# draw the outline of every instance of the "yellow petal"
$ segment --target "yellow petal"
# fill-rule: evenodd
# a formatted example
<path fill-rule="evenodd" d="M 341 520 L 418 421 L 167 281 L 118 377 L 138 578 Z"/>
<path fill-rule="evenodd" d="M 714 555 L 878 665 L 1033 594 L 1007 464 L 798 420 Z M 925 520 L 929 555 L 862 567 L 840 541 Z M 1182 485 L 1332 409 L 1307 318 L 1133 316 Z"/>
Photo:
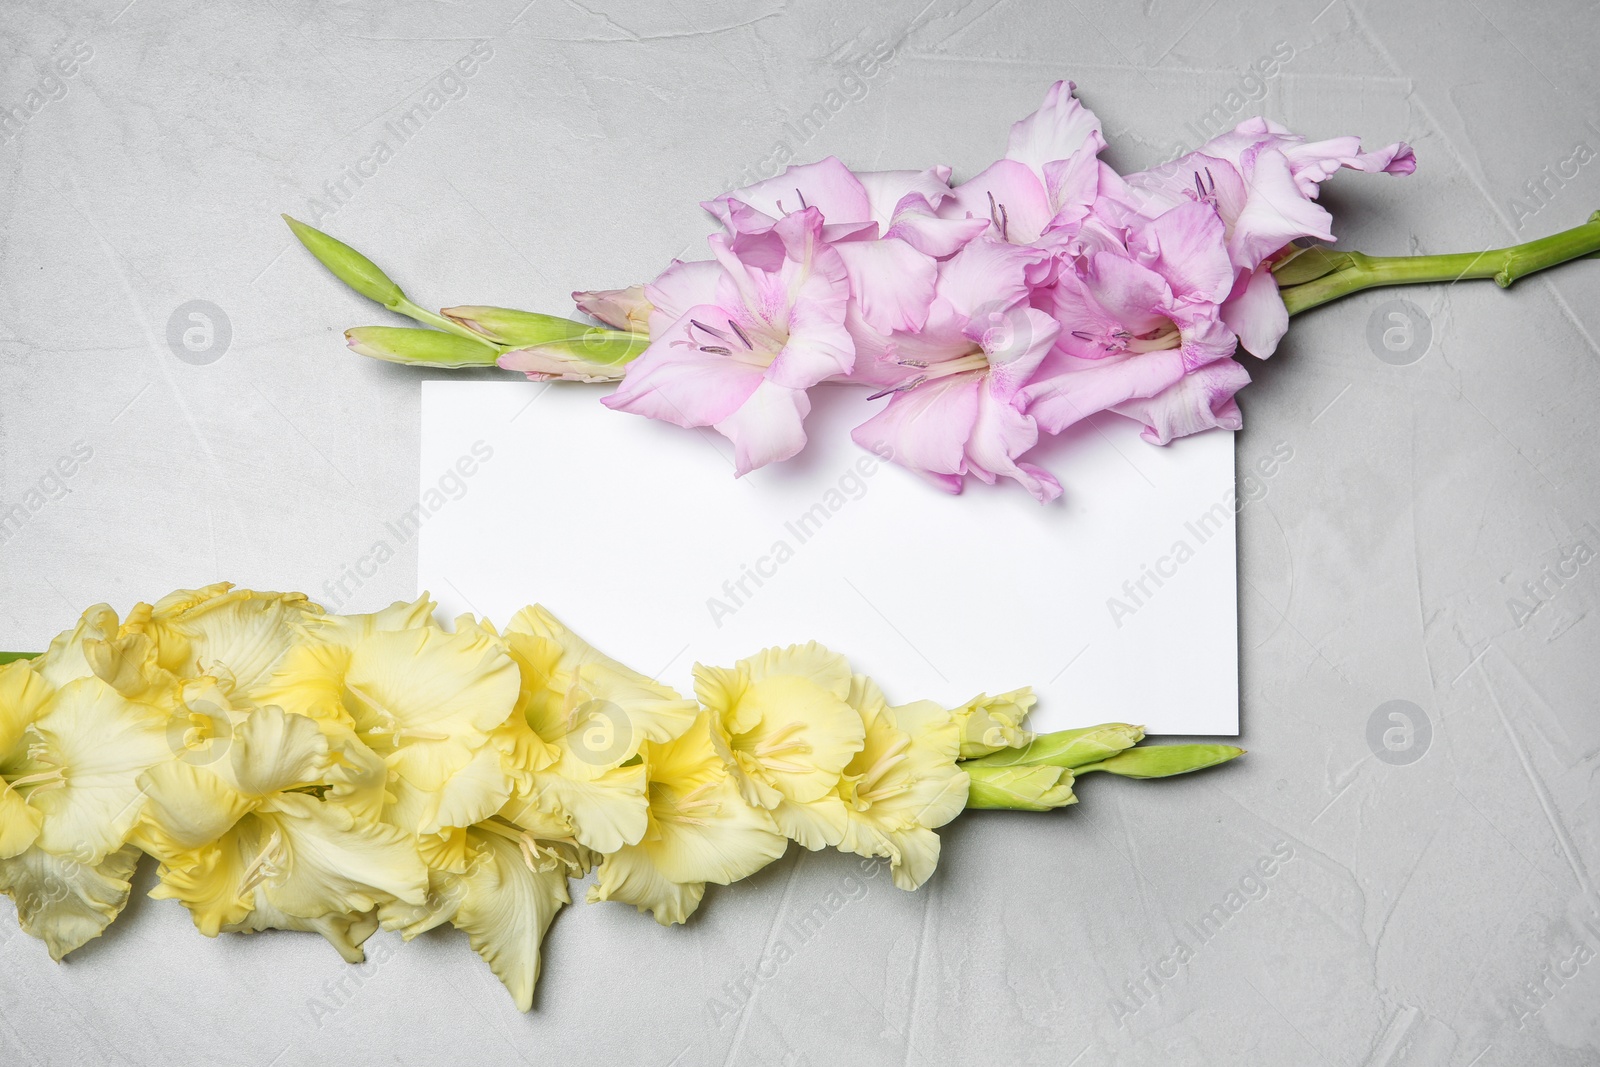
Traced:
<path fill-rule="evenodd" d="M 336 644 L 353 645 L 363 638 L 379 632 L 423 628 L 438 628 L 433 616 L 438 605 L 425 593 L 413 602 L 399 601 L 375 613 L 343 615 L 324 615 L 308 622 L 306 629 L 319 640 Z"/>
<path fill-rule="evenodd" d="M 59 788 L 34 787 L 28 799 L 44 816 L 37 847 L 59 854 L 74 853 L 82 862 L 95 863 L 121 846 L 138 817 L 144 798 L 138 786 L 139 775 L 152 765 L 174 757 L 167 729 L 168 718 L 145 706 L 129 702 L 96 677 L 74 681 L 58 691 L 32 728 L 39 737 L 35 759 L 61 771 L 64 780 Z"/>
<path fill-rule="evenodd" d="M 421 833 L 433 833 L 445 828 L 464 827 L 485 820 L 502 808 L 511 796 L 512 782 L 504 767 L 500 750 L 491 744 L 485 744 L 474 753 L 469 763 L 444 781 L 442 787 L 432 792 L 428 811 L 418 828 Z"/>
<path fill-rule="evenodd" d="M 864 676 L 853 679 L 850 701 L 859 711 L 866 729 L 863 747 L 845 770 L 841 791 L 846 800 L 847 828 L 838 846 L 846 852 L 890 858 L 896 885 L 914 889 L 930 876 L 939 856 L 939 839 L 931 829 L 949 822 L 966 807 L 969 775 L 957 765 L 963 735 L 955 714 L 928 700 L 890 709 L 877 686 Z"/>
<path fill-rule="evenodd" d="M 745 799 L 771 807 L 776 803 L 771 790 L 796 803 L 808 803 L 835 791 L 845 767 L 862 746 L 864 731 L 861 714 L 847 703 L 852 678 L 847 661 L 815 643 L 766 650 L 739 663 L 735 673 L 695 667 L 699 697 L 713 711 L 731 757 L 731 767 L 743 782 Z"/>
<path fill-rule="evenodd" d="M 529 1011 L 540 968 L 540 943 L 558 910 L 569 901 L 566 869 L 558 865 L 539 872 L 528 865 L 518 847 L 504 837 L 476 832 L 472 836 L 485 850 L 466 876 L 462 900 L 451 922 L 469 935 L 470 944 L 507 988 L 520 1011 Z"/>
<path fill-rule="evenodd" d="M 252 699 L 260 705 L 274 705 L 328 724 L 354 727 L 354 722 L 343 701 L 345 676 L 349 669 L 352 651 L 347 645 L 310 642 L 297 645 L 288 650 L 275 667 L 272 675 L 253 690 Z"/>
<path fill-rule="evenodd" d="M 644 741 L 665 742 L 682 734 L 692 723 L 698 710 L 694 701 L 680 696 L 677 692 L 603 654 L 567 628 L 544 608 L 534 605 L 517 614 L 506 628 L 508 642 L 518 633 L 530 634 L 553 643 L 560 651 L 556 672 L 570 675 L 584 700 L 601 700 L 617 706 L 627 718 L 635 735 L 630 749 L 624 749 L 617 763 L 632 757 Z M 565 692 L 569 686 L 557 686 Z"/>
<path fill-rule="evenodd" d="M 278 909 L 301 918 L 314 918 L 329 914 L 369 911 L 389 897 L 420 904 L 425 898 L 428 877 L 410 836 L 391 826 L 357 823 L 347 810 L 303 794 L 289 794 L 277 796 L 255 814 L 266 826 L 269 842 L 273 833 L 280 835 L 282 856 L 270 859 L 276 873 L 257 888 Z"/>
<path fill-rule="evenodd" d="M 42 818 L 41 813 L 29 806 L 11 785 L 0 778 L 0 860 L 14 857 L 30 847 L 38 837 Z"/>
<path fill-rule="evenodd" d="M 139 821 L 130 839 L 144 850 L 164 860 L 170 860 L 188 851 L 212 844 L 225 834 L 252 808 L 254 801 L 233 787 L 209 767 L 197 766 L 182 760 L 169 760 L 152 766 L 139 777 L 138 783 L 146 799 Z"/>
<path fill-rule="evenodd" d="M 324 724 L 324 733 L 329 737 L 331 762 L 327 773 L 328 789 L 324 796 L 327 801 L 347 808 L 359 822 L 379 821 L 385 808 L 393 799 L 388 790 L 388 768 L 386 762 L 357 738 L 353 731 Z"/>
<path fill-rule="evenodd" d="M 888 835 L 895 845 L 898 856 L 892 863 L 892 874 L 895 885 L 904 890 L 914 890 L 921 886 L 932 874 L 937 864 L 941 845 L 939 836 L 931 830 L 919 827 L 896 831 Z"/>
<path fill-rule="evenodd" d="M 195 677 L 221 665 L 231 676 L 238 692 L 247 696 L 265 682 L 288 649 L 303 638 L 305 623 L 321 615 L 321 608 L 309 602 L 303 594 L 252 591 L 219 585 L 196 591 L 178 591 L 156 604 L 144 631 L 155 640 L 160 666 L 181 677 Z"/>
<path fill-rule="evenodd" d="M 362 740 L 388 759 L 391 769 L 423 788 L 436 789 L 471 760 L 474 752 L 487 743 L 489 732 L 504 722 L 514 707 L 519 685 L 517 668 L 495 643 L 481 634 L 449 634 L 432 628 L 377 633 L 361 641 L 354 649 L 344 687 L 353 698 L 346 703 Z"/>
<path fill-rule="evenodd" d="M 276 706 L 255 711 L 235 730 L 229 757 L 233 785 L 246 796 L 261 798 L 276 793 L 323 783 L 327 776 L 331 759 L 328 741 L 314 720 L 306 716 L 288 713 Z"/>
<path fill-rule="evenodd" d="M 838 794 L 832 793 L 804 804 L 783 800 L 770 812 L 780 832 L 803 847 L 813 851 L 839 845 L 848 824 L 848 816 L 844 802 Z"/>
<path fill-rule="evenodd" d="M 130 881 L 140 853 L 131 845 L 110 853 L 100 863 L 92 865 L 34 848 L 10 859 L 0 860 L 0 890 L 15 900 L 19 923 L 24 931 L 45 941 L 51 957 L 59 962 L 65 955 L 102 933 L 126 905 L 130 889 Z"/>
<path fill-rule="evenodd" d="M 28 661 L 15 661 L 0 667 L 0 767 L 20 756 L 19 750 L 25 746 L 24 732 L 45 708 L 53 689 L 32 667 Z"/>
<path fill-rule="evenodd" d="M 1030 688 L 1026 687 L 990 698 L 981 694 L 952 712 L 961 732 L 961 758 L 972 758 L 984 756 L 1008 747 L 1023 747 L 1032 740 L 1033 734 L 1022 725 L 1037 699 Z"/>
<path fill-rule="evenodd" d="M 93 640 L 112 640 L 120 634 L 120 624 L 116 613 L 108 604 L 97 604 L 85 611 L 74 629 L 62 632 L 53 639 L 43 654 L 31 661 L 31 668 L 35 670 L 54 688 L 59 688 L 74 680 L 93 676 L 93 670 L 85 655 L 85 642 Z"/>
<path fill-rule="evenodd" d="M 313 932 L 322 935 L 339 953 L 348 964 L 364 963 L 365 953 L 361 946 L 379 926 L 377 910 L 359 913 L 335 913 L 308 919 L 275 910 L 268 901 L 258 899 L 255 907 L 243 921 L 223 927 L 224 932 L 250 934 L 266 929 Z"/>
<path fill-rule="evenodd" d="M 529 795 L 511 801 L 502 812 L 510 820 L 535 832 L 540 831 L 539 817 L 557 813 L 565 818 L 578 842 L 598 852 L 607 853 L 640 840 L 648 825 L 647 773 L 642 763 L 615 768 L 596 778 L 563 775 L 560 766 L 551 771 L 535 772 Z"/>
<path fill-rule="evenodd" d="M 653 863 L 643 846 L 627 846 L 604 858 L 597 872 L 595 882 L 588 891 L 587 900 L 593 902 L 610 900 L 633 905 L 641 912 L 648 912 L 662 925 L 682 923 L 697 909 L 704 895 L 705 882 L 677 883 L 667 879 Z"/>

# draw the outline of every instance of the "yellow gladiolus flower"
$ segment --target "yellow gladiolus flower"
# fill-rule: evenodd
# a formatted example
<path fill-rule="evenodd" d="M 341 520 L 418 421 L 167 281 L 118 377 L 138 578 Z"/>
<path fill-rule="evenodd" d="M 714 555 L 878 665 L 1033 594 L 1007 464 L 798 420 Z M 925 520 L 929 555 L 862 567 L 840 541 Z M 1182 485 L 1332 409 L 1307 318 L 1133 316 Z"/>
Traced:
<path fill-rule="evenodd" d="M 13 897 L 23 929 L 43 939 L 55 960 L 100 934 L 124 907 L 138 851 L 124 845 L 145 801 L 136 781 L 145 768 L 171 757 L 168 726 L 172 718 L 160 709 L 129 701 L 97 677 L 69 677 L 73 669 L 88 670 L 82 655 L 84 631 L 117 633 L 115 616 L 97 613 L 80 624 L 76 645 L 63 641 L 51 670 L 66 683 L 57 690 L 26 661 L 0 667 L 0 891 Z"/>
<path fill-rule="evenodd" d="M 646 769 L 636 758 L 645 743 L 663 743 L 678 737 L 694 722 L 698 709 L 695 702 L 605 656 L 569 630 L 542 608 L 532 607 L 516 615 L 502 639 L 522 678 L 517 710 L 496 737 L 523 774 L 516 793 L 500 814 L 509 821 L 548 836 L 569 836 L 595 851 L 608 852 L 639 841 L 648 826 Z M 562 834 L 552 834 L 552 827 L 564 827 Z"/>
<path fill-rule="evenodd" d="M 940 840 L 933 830 L 959 816 L 967 801 L 968 776 L 957 764 L 963 733 L 955 715 L 929 700 L 891 708 L 874 682 L 862 676 L 854 677 L 848 702 L 858 711 L 865 727 L 865 745 L 845 769 L 840 788 L 849 821 L 839 849 L 865 856 L 890 858 L 894 883 L 902 889 L 915 889 L 931 876 L 940 854 Z"/>
<path fill-rule="evenodd" d="M 846 813 L 837 789 L 843 769 L 862 748 L 865 732 L 861 715 L 848 703 L 852 676 L 847 660 L 815 643 L 770 649 L 741 661 L 732 669 L 694 667 L 699 700 L 711 711 L 711 739 L 748 803 L 770 811 L 783 832 L 811 850 L 839 843 L 845 831 Z"/>
<path fill-rule="evenodd" d="M 768 812 L 747 803 L 733 774 L 713 743 L 713 714 L 704 711 L 687 731 L 671 742 L 645 744 L 642 754 L 649 781 L 649 826 L 641 841 L 606 855 L 598 868 L 596 884 L 589 889 L 588 901 L 616 900 L 649 912 L 662 925 L 684 922 L 698 907 L 707 883 L 728 884 L 754 873 L 784 853 L 787 842 Z"/>
<path fill-rule="evenodd" d="M 447 632 L 431 626 L 397 629 L 336 625 L 321 631 L 323 639 L 310 639 L 288 655 L 255 697 L 320 721 L 331 735 L 351 733 L 383 759 L 389 771 L 384 821 L 422 835 L 446 834 L 479 822 L 498 811 L 510 797 L 514 781 L 490 735 L 513 711 L 519 691 L 518 670 L 496 641 L 480 631 Z"/>
<path fill-rule="evenodd" d="M 322 934 L 351 962 L 363 959 L 359 944 L 376 926 L 376 916 L 365 915 L 392 898 L 419 905 L 425 898 L 428 877 L 411 835 L 392 826 L 359 820 L 348 808 L 314 794 L 329 778 L 337 757 L 316 721 L 272 706 L 252 713 L 235 732 L 226 754 L 203 766 L 177 759 L 151 768 L 139 781 L 149 800 L 135 835 L 136 843 L 162 861 L 153 897 L 179 900 L 190 910 L 197 928 L 208 937 L 223 931 L 251 932 L 266 928 L 313 930 Z"/>

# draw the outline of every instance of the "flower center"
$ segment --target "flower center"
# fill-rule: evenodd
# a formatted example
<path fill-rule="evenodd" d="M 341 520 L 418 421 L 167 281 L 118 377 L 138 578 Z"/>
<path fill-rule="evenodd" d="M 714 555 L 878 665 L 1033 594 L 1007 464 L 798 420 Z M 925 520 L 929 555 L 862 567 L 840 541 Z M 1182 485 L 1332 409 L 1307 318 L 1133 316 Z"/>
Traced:
<path fill-rule="evenodd" d="M 398 748 L 406 741 L 446 741 L 450 739 L 447 733 L 405 727 L 396 715 L 365 691 L 347 681 L 344 687 L 361 701 L 379 722 L 360 730 L 370 738 L 387 737 L 392 748 Z"/>
<path fill-rule="evenodd" d="M 713 793 L 715 783 L 707 782 L 686 793 L 680 795 L 668 786 L 653 785 L 651 791 L 651 803 L 652 815 L 659 820 L 699 826 L 707 824 L 720 808 L 720 803 Z"/>
<path fill-rule="evenodd" d="M 1207 204 L 1215 209 L 1218 202 L 1215 192 L 1216 184 L 1208 166 L 1204 172 L 1206 177 L 1203 181 L 1199 171 L 1193 172 L 1194 184 L 1194 191 L 1185 190 L 1185 195 L 1198 202 Z"/>
<path fill-rule="evenodd" d="M 770 366 L 783 346 L 782 342 L 760 330 L 746 331 L 730 318 L 726 320 L 726 330 L 713 327 L 691 318 L 688 338 L 671 342 L 676 347 L 690 347 L 702 352 L 726 357 L 764 369 Z M 752 331 L 756 337 L 752 341 Z"/>
<path fill-rule="evenodd" d="M 1009 241 L 1008 229 L 1009 225 L 1009 218 L 1004 203 L 997 203 L 992 192 L 987 193 L 991 211 L 990 219 L 995 230 L 1000 234 L 1002 241 Z"/>
<path fill-rule="evenodd" d="M 935 363 L 911 359 L 896 359 L 897 365 L 922 371 L 904 382 L 881 390 L 869 396 L 867 400 L 874 400 L 890 394 L 909 391 L 927 382 L 963 373 L 987 371 L 990 365 L 987 354 L 981 350 L 954 359 Z"/>
<path fill-rule="evenodd" d="M 1164 325 L 1139 335 L 1134 335 L 1124 329 L 1107 327 L 1098 334 L 1089 331 L 1075 330 L 1071 332 L 1072 336 L 1089 344 L 1097 345 L 1108 355 L 1127 353 L 1136 354 L 1181 348 L 1181 333 L 1176 325 L 1169 321 Z"/>
<path fill-rule="evenodd" d="M 883 779 L 893 770 L 908 759 L 906 750 L 909 746 L 909 737 L 900 737 L 872 764 L 856 786 L 855 793 L 857 800 L 870 804 L 905 791 L 907 787 L 904 783 L 896 784 L 884 784 Z"/>

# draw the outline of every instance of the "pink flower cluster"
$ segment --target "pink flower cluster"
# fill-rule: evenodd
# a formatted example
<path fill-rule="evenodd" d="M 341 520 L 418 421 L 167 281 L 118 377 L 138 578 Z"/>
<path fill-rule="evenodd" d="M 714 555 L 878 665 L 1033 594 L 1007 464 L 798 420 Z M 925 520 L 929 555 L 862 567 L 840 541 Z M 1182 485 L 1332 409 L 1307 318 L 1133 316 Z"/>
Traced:
<path fill-rule="evenodd" d="M 1320 183 L 1341 168 L 1403 175 L 1415 169 L 1414 153 L 1403 142 L 1365 153 L 1354 136 L 1313 142 L 1259 117 L 1162 167 L 1122 177 L 1098 158 L 1106 145 L 1098 119 L 1073 96 L 1073 83 L 1057 82 L 1038 111 L 1013 125 L 1005 157 L 960 185 L 950 186 L 950 167 L 857 174 L 831 156 L 705 204 L 726 230 L 710 237 L 711 260 L 675 263 L 642 288 L 573 294 L 580 308 L 621 329 L 647 322 L 651 344 L 628 368 L 607 406 L 689 427 L 710 426 L 733 442 L 739 474 L 794 455 L 804 446 L 810 387 L 829 380 L 868 383 L 887 403 L 853 432 L 854 440 L 958 493 L 968 474 L 990 483 L 1008 476 L 1045 502 L 1062 492 L 1054 476 L 1023 458 L 1039 439 L 1106 409 L 1140 421 L 1145 439 L 1157 444 L 1210 427 L 1240 428 L 1234 395 L 1250 378 L 1233 356 L 1240 345 L 1260 359 L 1273 353 L 1288 318 L 1269 267 L 1298 238 L 1332 241 L 1330 213 L 1316 203 Z"/>

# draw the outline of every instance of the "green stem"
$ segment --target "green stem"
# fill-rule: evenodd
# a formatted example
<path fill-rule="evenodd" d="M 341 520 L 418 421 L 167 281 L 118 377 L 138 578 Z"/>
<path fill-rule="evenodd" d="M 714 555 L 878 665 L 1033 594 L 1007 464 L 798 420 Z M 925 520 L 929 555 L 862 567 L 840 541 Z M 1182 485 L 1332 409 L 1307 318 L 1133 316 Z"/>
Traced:
<path fill-rule="evenodd" d="M 1349 263 L 1318 278 L 1282 288 L 1281 294 L 1290 316 L 1358 291 L 1376 287 L 1492 278 L 1503 288 L 1528 275 L 1571 260 L 1600 255 L 1600 211 L 1595 212 L 1585 224 L 1556 234 L 1513 246 L 1474 253 L 1392 257 L 1368 256 L 1357 252 L 1343 253 Z"/>
<path fill-rule="evenodd" d="M 495 344 L 481 335 L 454 321 L 429 311 L 403 297 L 397 302 L 385 305 L 388 309 L 407 316 L 417 321 L 477 342 L 497 352 L 508 351 L 506 347 Z"/>
<path fill-rule="evenodd" d="M 8 664 L 15 661 L 20 660 L 32 659 L 38 657 L 42 653 L 32 652 L 0 652 L 0 665 Z"/>

